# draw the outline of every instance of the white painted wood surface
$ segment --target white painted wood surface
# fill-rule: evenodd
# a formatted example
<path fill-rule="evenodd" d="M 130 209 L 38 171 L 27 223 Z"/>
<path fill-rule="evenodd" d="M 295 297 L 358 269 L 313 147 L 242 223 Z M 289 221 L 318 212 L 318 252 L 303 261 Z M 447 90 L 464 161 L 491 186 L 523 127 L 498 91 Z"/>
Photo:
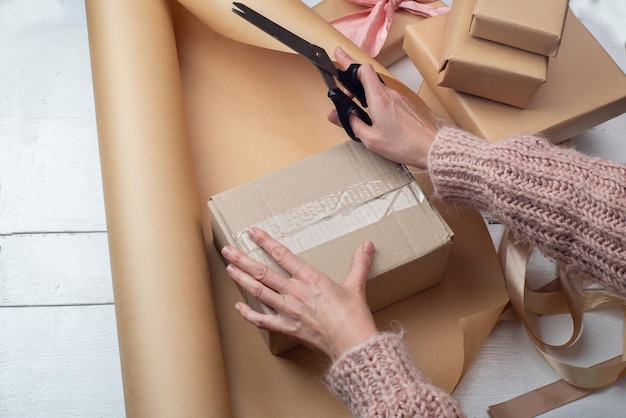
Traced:
<path fill-rule="evenodd" d="M 0 417 L 124 417 L 124 410 L 101 183 L 84 5 L 80 0 L 0 1 Z M 503 323 L 490 337 L 480 355 L 455 393 L 469 416 L 487 417 L 486 407 L 557 379 L 533 349 L 518 323 Z M 573 8 L 624 70 L 626 67 L 625 42 L 626 2 L 619 0 L 570 0 Z M 626 163 L 626 115 L 581 134 L 575 145 L 584 152 Z M 552 417 L 623 416 L 624 382 L 546 415 Z M 612 310 L 589 316 L 589 339 L 601 339 L 603 350 L 584 357 L 587 362 L 620 350 L 621 317 Z M 391 69 L 411 86 L 417 89 L 421 79 L 410 62 L 403 60 Z M 495 224 L 489 228 L 497 242 L 502 228 Z M 568 330 L 566 321 L 550 327 Z"/>

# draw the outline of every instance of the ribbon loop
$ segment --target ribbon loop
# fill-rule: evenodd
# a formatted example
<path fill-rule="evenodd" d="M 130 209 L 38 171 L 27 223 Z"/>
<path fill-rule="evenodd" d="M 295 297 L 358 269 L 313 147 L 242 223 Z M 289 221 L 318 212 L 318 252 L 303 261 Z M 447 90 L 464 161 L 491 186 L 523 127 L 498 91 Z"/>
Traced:
<path fill-rule="evenodd" d="M 372 57 L 378 55 L 387 38 L 396 11 L 400 9 L 405 10 L 413 14 L 425 17 L 432 17 L 449 11 L 449 7 L 436 7 L 423 4 L 432 2 L 436 0 L 346 0 L 356 4 L 366 6 L 364 10 L 341 17 L 330 22 L 333 26 Z"/>
<path fill-rule="evenodd" d="M 514 241 L 509 230 L 506 229 L 501 242 L 499 253 L 507 287 L 512 305 L 519 317 L 532 343 L 552 368 L 569 384 L 586 389 L 596 389 L 607 385 L 626 375 L 626 322 L 624 326 L 624 345 L 621 360 L 596 367 L 579 367 L 559 360 L 548 353 L 547 349 L 567 348 L 576 341 L 582 330 L 582 320 L 583 312 L 609 303 L 622 305 L 626 313 L 626 300 L 602 290 L 583 290 L 583 277 L 576 275 L 572 276 L 561 267 L 560 272 L 560 295 L 551 290 L 548 298 L 538 297 L 539 292 L 529 291 L 526 286 L 526 268 L 533 247 L 527 244 Z M 570 312 L 574 325 L 572 335 L 566 343 L 556 346 L 547 344 L 541 337 L 541 331 L 538 321 L 538 315 L 558 311 Z M 535 300 L 533 310 L 529 309 L 526 297 L 529 296 Z M 558 306 L 545 306 L 546 301 L 558 302 Z"/>

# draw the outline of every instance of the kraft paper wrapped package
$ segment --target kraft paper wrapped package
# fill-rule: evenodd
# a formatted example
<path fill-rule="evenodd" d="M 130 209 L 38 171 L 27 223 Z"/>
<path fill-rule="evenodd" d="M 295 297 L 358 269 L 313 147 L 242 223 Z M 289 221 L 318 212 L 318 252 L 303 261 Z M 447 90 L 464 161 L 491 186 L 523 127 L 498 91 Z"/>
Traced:
<path fill-rule="evenodd" d="M 548 64 L 548 57 L 471 36 L 470 28 L 475 0 L 466 0 L 453 3 L 449 16 L 442 49 L 437 80 L 438 85 L 521 108 L 525 108 L 531 101 L 537 91 L 546 80 Z"/>
<path fill-rule="evenodd" d="M 389 28 L 387 37 L 379 52 L 374 55 L 377 62 L 386 67 L 387 67 L 406 56 L 406 54 L 402 47 L 406 26 L 420 21 L 426 18 L 420 15 L 412 13 L 400 7 L 393 16 L 393 20 Z M 375 0 L 323 0 L 314 6 L 313 10 L 329 22 L 336 20 L 355 13 L 361 13 L 370 8 L 367 4 L 374 4 Z M 429 8 L 435 13 L 440 13 L 447 8 L 445 4 L 440 1 L 428 0 L 430 1 L 422 3 L 424 7 Z M 422 5 L 412 1 L 404 1 L 407 3 L 415 3 L 411 6 L 421 7 Z"/>
<path fill-rule="evenodd" d="M 437 85 L 437 76 L 443 37 L 446 31 L 448 16 L 442 15 L 408 26 L 404 46 L 408 55 L 423 77 L 425 83 L 452 118 L 456 125 L 490 141 L 496 141 L 519 133 L 542 134 L 556 144 L 575 136 L 595 126 L 626 112 L 626 76 L 591 34 L 570 10 L 566 21 L 558 56 L 550 59 L 547 79 L 526 109 L 520 109 Z"/>
<path fill-rule="evenodd" d="M 477 0 L 474 9 L 470 32 L 473 36 L 489 40 L 547 56 L 556 56 L 561 42 L 563 30 L 567 14 L 569 0 L 506 0 Z"/>
<path fill-rule="evenodd" d="M 151 1 L 87 0 L 87 14 L 100 151 L 125 401 L 128 416 L 195 416 L 236 417 L 349 416 L 348 410 L 320 382 L 329 361 L 302 346 L 277 357 L 269 353 L 257 329 L 241 319 L 232 306 L 242 298 L 214 247 L 207 202 L 210 197 L 331 148 L 347 140 L 345 132 L 325 120 L 332 105 L 316 68 L 231 12 L 231 2 L 220 0 Z M 397 319 L 408 332 L 404 335 L 418 364 L 433 382 L 452 392 L 481 347 L 508 300 L 495 250 L 479 212 L 447 207 L 434 200 L 434 204 L 455 235 L 441 283 L 375 313 L 376 322 L 384 331 Z M 418 108 L 428 110 L 418 97 L 300 1 L 269 2 L 248 0 L 247 5 L 330 52 L 340 44 L 360 62 L 372 62 L 386 83 L 408 96 Z M 427 197 L 433 193 L 426 174 L 414 174 Z"/>

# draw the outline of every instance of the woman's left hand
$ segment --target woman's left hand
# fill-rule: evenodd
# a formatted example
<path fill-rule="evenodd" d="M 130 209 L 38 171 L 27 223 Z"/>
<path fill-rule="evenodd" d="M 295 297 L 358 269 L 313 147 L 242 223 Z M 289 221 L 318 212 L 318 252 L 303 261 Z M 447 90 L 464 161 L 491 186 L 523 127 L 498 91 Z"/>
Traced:
<path fill-rule="evenodd" d="M 373 259 L 374 249 L 373 243 L 365 240 L 355 252 L 350 272 L 343 282 L 337 283 L 302 261 L 285 247 L 260 229 L 252 227 L 247 231 L 252 240 L 293 277 L 288 279 L 246 255 L 234 247 L 230 246 L 223 247 L 222 254 L 230 263 L 227 267 L 228 274 L 253 296 L 276 311 L 276 315 L 268 315 L 257 312 L 243 302 L 236 303 L 235 308 L 246 320 L 258 327 L 290 336 L 334 359 L 338 358 L 349 349 L 369 339 L 378 332 L 365 297 L 365 287 Z"/>

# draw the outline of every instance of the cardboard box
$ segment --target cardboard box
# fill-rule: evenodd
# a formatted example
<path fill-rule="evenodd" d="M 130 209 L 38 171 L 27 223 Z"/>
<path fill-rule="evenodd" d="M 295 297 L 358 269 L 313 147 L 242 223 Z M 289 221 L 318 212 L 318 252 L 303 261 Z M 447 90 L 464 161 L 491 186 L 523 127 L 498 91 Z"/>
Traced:
<path fill-rule="evenodd" d="M 402 47 L 405 33 L 405 26 L 416 23 L 424 19 L 422 16 L 416 15 L 404 10 L 398 10 L 395 15 L 386 40 L 379 54 L 374 59 L 384 66 L 387 67 L 405 57 L 406 54 Z M 359 12 L 367 8 L 347 0 L 323 0 L 311 8 L 319 15 L 329 22 L 352 13 Z M 435 1 L 427 5 L 434 7 L 446 7 L 446 5 L 440 1 Z M 328 51 L 330 55 L 332 51 Z"/>
<path fill-rule="evenodd" d="M 348 141 L 276 172 L 211 197 L 208 203 L 215 246 L 219 250 L 227 244 L 236 246 L 254 258 L 282 271 L 270 258 L 248 238 L 244 231 L 253 224 L 267 231 L 305 261 L 333 279 L 343 280 L 349 272 L 354 252 L 363 240 L 369 239 L 375 243 L 376 253 L 367 287 L 367 298 L 370 308 L 375 311 L 437 284 L 441 279 L 447 260 L 453 233 L 428 200 L 417 183 L 403 166 L 393 163 L 369 151 L 359 143 Z M 299 344 L 281 335 L 261 331 L 272 353 L 279 354 Z M 241 290 L 247 303 L 260 312 L 271 313 L 271 309 Z"/>
<path fill-rule="evenodd" d="M 446 30 L 448 16 L 442 15 L 428 19 L 408 27 L 404 47 L 426 82 L 458 126 L 490 141 L 500 140 L 520 133 L 541 133 L 554 143 L 558 143 L 582 133 L 586 130 L 626 112 L 626 76 L 574 14 L 570 11 L 566 21 L 563 37 L 558 56 L 551 59 L 547 80 L 528 107 L 523 110 L 436 85 L 442 38 Z"/>
<path fill-rule="evenodd" d="M 473 36 L 489 40 L 547 56 L 556 56 L 560 45 L 568 8 L 568 0 L 477 0 L 474 10 L 470 31 Z"/>
<path fill-rule="evenodd" d="M 447 28 L 445 34 L 437 81 L 438 85 L 522 108 L 527 106 L 539 88 L 546 80 L 548 65 L 548 57 L 471 36 L 470 29 L 475 0 L 465 0 L 453 3 L 449 15 Z"/>

